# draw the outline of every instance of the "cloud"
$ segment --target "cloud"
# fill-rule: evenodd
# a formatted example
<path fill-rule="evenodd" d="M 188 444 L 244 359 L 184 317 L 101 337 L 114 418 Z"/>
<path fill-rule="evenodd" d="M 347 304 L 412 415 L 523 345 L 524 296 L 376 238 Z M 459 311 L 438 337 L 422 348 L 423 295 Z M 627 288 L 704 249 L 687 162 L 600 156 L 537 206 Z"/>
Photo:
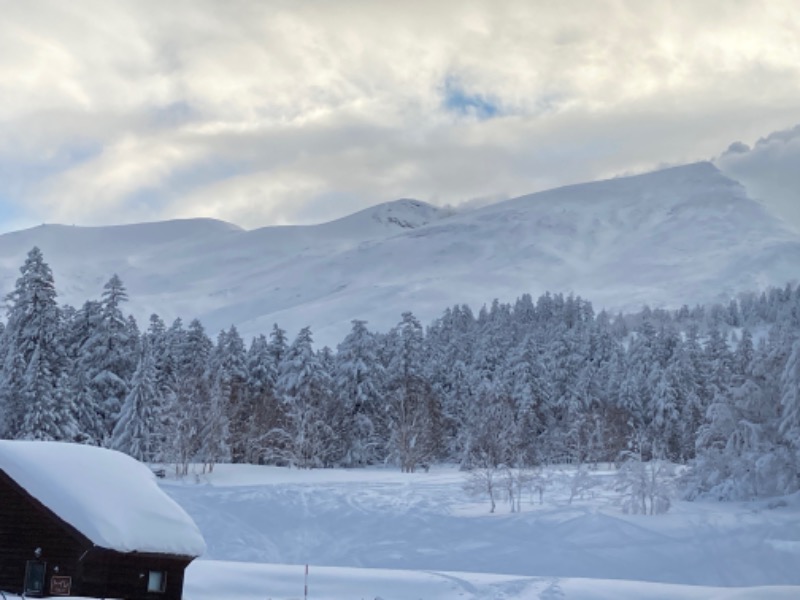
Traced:
<path fill-rule="evenodd" d="M 732 144 L 715 162 L 722 171 L 743 184 L 751 196 L 762 201 L 773 213 L 782 218 L 800 232 L 800 156 L 800 125 L 792 128 L 774 132 L 767 136 L 756 141 L 752 148 L 740 142 Z"/>
<path fill-rule="evenodd" d="M 79 3 L 36 0 L 7 6 L 0 27 L 0 197 L 15 222 L 115 223 L 174 217 L 212 216 L 250 227 L 276 223 L 321 221 L 397 197 L 414 197 L 443 205 L 527 193 L 544 188 L 713 156 L 735 139 L 747 139 L 800 122 L 800 8 L 791 1 L 769 3 L 713 1 L 675 4 L 608 2 L 545 3 L 454 0 L 387 3 L 292 1 L 176 2 L 89 0 Z"/>

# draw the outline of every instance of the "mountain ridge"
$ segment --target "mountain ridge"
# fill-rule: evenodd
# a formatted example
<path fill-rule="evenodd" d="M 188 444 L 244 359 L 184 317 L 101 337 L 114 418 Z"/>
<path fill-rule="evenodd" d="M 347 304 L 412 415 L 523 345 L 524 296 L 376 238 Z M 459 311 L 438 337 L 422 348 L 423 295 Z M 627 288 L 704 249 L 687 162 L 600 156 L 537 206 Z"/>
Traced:
<path fill-rule="evenodd" d="M 27 250 L 38 244 L 53 269 L 60 301 L 76 305 L 99 296 L 103 284 L 115 272 L 123 279 L 131 300 L 128 308 L 141 324 L 154 312 L 166 320 L 200 318 L 211 334 L 234 323 L 246 336 L 268 332 L 276 322 L 292 334 L 309 324 L 319 344 L 332 345 L 342 340 L 354 318 L 367 320 L 371 329 L 385 331 L 396 323 L 403 311 L 412 310 L 424 323 L 440 315 L 447 306 L 466 303 L 476 308 L 497 298 L 508 302 L 524 293 L 564 292 L 582 295 L 599 309 L 634 310 L 645 304 L 668 307 L 727 299 L 739 292 L 784 284 L 797 278 L 794 266 L 800 259 L 800 238 L 711 163 L 695 163 L 650 173 L 562 187 L 458 213 L 409 198 L 381 204 L 326 223 L 245 230 L 226 222 L 200 219 L 109 227 L 81 228 L 51 225 L 0 235 L 0 292 L 10 292 Z"/>

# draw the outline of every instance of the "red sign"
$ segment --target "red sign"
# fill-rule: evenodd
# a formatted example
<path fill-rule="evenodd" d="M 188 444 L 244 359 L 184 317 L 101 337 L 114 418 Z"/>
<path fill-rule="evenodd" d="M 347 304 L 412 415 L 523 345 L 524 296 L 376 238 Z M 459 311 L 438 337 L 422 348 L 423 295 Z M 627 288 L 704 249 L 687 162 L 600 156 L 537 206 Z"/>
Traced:
<path fill-rule="evenodd" d="M 52 576 L 50 582 L 50 594 L 56 596 L 69 596 L 71 589 L 71 576 Z"/>

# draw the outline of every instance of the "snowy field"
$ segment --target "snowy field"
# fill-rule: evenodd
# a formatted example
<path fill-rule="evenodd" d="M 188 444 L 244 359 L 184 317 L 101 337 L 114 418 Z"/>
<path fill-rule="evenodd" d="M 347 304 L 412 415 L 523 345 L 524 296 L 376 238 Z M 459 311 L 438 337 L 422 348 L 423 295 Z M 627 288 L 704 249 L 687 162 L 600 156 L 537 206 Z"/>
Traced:
<path fill-rule="evenodd" d="M 552 469 L 541 505 L 538 496 L 523 499 L 521 512 L 511 513 L 508 503 L 498 502 L 496 514 L 489 514 L 489 500 L 467 496 L 461 487 L 465 476 L 454 468 L 434 468 L 428 473 L 402 474 L 394 470 L 325 470 L 303 471 L 266 467 L 218 465 L 212 475 L 194 475 L 182 480 L 167 479 L 161 486 L 193 516 L 207 540 L 208 553 L 189 568 L 185 593 L 187 600 L 255 600 L 304 598 L 305 565 L 309 564 L 308 597 L 322 599 L 473 600 L 668 598 L 689 599 L 800 598 L 800 496 L 749 503 L 676 503 L 666 516 L 623 515 L 613 484 L 614 470 L 592 471 L 590 486 L 570 501 L 574 470 Z"/>

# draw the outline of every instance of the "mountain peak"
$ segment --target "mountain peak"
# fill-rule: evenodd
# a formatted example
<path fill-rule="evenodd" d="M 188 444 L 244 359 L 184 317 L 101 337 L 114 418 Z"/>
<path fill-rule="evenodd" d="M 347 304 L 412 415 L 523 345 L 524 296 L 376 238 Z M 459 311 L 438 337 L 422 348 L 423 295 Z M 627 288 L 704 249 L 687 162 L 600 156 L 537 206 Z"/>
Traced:
<path fill-rule="evenodd" d="M 335 232 L 339 236 L 346 235 L 355 240 L 377 239 L 415 229 L 449 216 L 452 212 L 434 206 L 422 201 L 411 199 L 399 199 L 394 201 L 378 204 L 333 221 L 315 226 L 330 233 Z"/>
<path fill-rule="evenodd" d="M 374 206 L 362 212 L 370 215 L 371 219 L 378 223 L 382 223 L 404 229 L 415 229 L 445 216 L 446 212 L 439 208 L 422 201 L 404 198 Z"/>

